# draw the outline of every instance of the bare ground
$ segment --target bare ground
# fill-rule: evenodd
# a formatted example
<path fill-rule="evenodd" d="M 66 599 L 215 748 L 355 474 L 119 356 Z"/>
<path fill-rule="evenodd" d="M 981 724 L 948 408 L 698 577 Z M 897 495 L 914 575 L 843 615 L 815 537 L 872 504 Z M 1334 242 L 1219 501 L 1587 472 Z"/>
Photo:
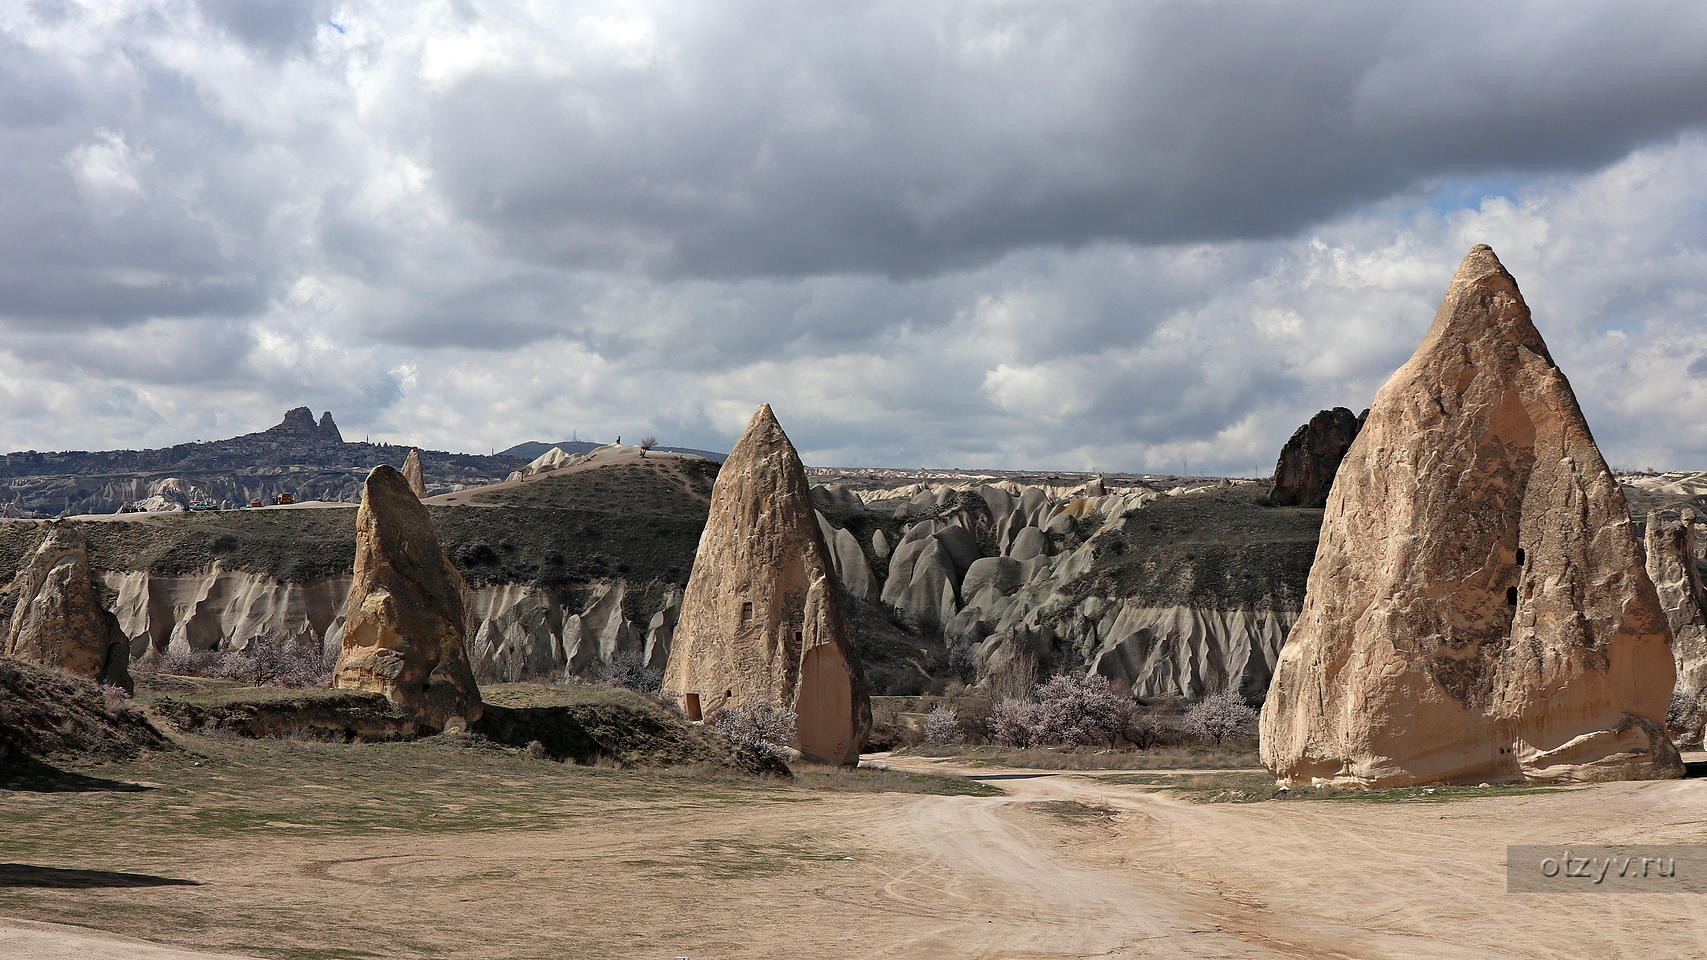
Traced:
<path fill-rule="evenodd" d="M 0 922 L 0 956 L 192 960 L 196 953 L 150 953 L 107 934 L 193 950 L 289 958 L 866 957 L 974 958 L 1185 957 L 1427 958 L 1678 957 L 1707 955 L 1707 922 L 1692 895 L 1517 895 L 1504 893 L 1504 845 L 1518 842 L 1700 842 L 1707 839 L 1707 781 L 1619 784 L 1431 802 L 1300 800 L 1212 804 L 1115 775 L 973 768 L 965 771 L 1003 789 L 1001 796 L 828 792 L 768 782 L 700 780 L 564 767 L 505 753 L 426 746 L 363 747 L 210 745 L 204 766 L 155 766 L 153 791 L 0 792 L 0 823 L 18 864 L 0 865 L 0 915 L 103 931 Z M 889 761 L 910 771 L 952 770 L 943 760 Z M 116 783 L 148 778 L 142 768 L 102 768 Z"/>

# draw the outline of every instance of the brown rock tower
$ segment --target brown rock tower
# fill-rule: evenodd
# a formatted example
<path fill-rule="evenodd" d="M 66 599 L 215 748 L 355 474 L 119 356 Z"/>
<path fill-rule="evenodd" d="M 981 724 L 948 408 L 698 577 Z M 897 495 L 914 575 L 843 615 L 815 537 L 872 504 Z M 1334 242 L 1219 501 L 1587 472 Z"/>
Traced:
<path fill-rule="evenodd" d="M 466 652 L 461 578 L 441 549 L 426 509 L 396 469 L 382 465 L 370 472 L 357 515 L 357 543 L 353 581 L 346 611 L 346 629 L 334 676 L 334 687 L 380 693 L 416 720 L 419 730 L 439 731 L 455 717 L 471 723 L 481 715 L 481 701 Z"/>
<path fill-rule="evenodd" d="M 1674 677 L 1664 614 L 1645 570 L 1624 497 L 1592 439 L 1569 384 L 1552 360 L 1515 283 L 1489 247 L 1479 244 L 1463 261 L 1419 350 L 1382 388 L 1333 485 L 1302 612 L 1278 661 L 1261 724 L 1263 762 L 1282 781 L 1367 786 L 1486 781 L 1636 779 L 1680 776 L 1682 763 L 1662 727 Z"/>
<path fill-rule="evenodd" d="M 855 765 L 871 724 L 867 691 L 826 548 L 817 524 L 804 470 L 796 452 L 767 405 L 760 406 L 717 476 L 706 528 L 702 534 L 669 657 L 663 689 L 679 698 L 690 717 L 710 716 L 720 709 L 769 701 L 796 712 L 798 746 L 803 756 L 824 762 Z"/>
<path fill-rule="evenodd" d="M 9 589 L 16 597 L 4 651 L 8 657 L 101 683 L 110 683 L 132 690 L 132 680 L 128 671 L 129 645 L 113 616 L 100 602 L 94 586 L 85 540 L 75 527 L 63 521 L 52 521 L 44 541 L 18 571 Z"/>
<path fill-rule="evenodd" d="M 425 499 L 426 491 L 420 451 L 417 447 L 411 447 L 400 470 L 410 489 L 418 499 Z"/>

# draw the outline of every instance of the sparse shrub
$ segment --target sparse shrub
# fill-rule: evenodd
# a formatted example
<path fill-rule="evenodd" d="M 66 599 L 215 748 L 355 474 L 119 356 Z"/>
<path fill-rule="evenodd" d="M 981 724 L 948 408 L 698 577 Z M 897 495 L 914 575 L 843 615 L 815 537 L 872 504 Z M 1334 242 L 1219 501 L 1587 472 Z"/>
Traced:
<path fill-rule="evenodd" d="M 536 739 L 528 742 L 524 748 L 527 755 L 535 759 L 548 759 L 548 752 L 542 742 Z"/>
<path fill-rule="evenodd" d="M 1183 721 L 1184 728 L 1194 734 L 1212 740 L 1218 745 L 1230 738 L 1250 729 L 1258 720 L 1258 712 L 1250 707 L 1236 691 L 1227 690 L 1201 698 L 1186 714 Z"/>
<path fill-rule="evenodd" d="M 965 742 L 965 734 L 957 711 L 945 705 L 939 705 L 928 714 L 924 726 L 924 741 L 930 744 L 950 746 L 960 745 Z"/>
<path fill-rule="evenodd" d="M 1017 747 L 1030 747 L 1040 743 L 1037 739 L 1039 707 L 1037 703 L 1013 699 L 1005 699 L 997 703 L 991 710 L 988 720 L 990 736 L 998 742 Z"/>
<path fill-rule="evenodd" d="M 990 720 L 993 735 L 1002 742 L 1021 747 L 1048 745 L 1082 746 L 1097 743 L 1113 743 L 1123 738 L 1136 712 L 1136 703 L 1116 690 L 1107 678 L 1095 674 L 1080 676 L 1062 674 L 1035 687 L 1032 699 L 1025 701 L 1010 698 L 999 702 L 992 712 Z"/>
<path fill-rule="evenodd" d="M 155 667 L 162 672 L 174 674 L 198 676 L 209 674 L 218 656 L 214 650 L 169 649 L 156 656 Z"/>
<path fill-rule="evenodd" d="M 648 666 L 641 651 L 630 650 L 617 652 L 599 669 L 600 682 L 648 694 L 655 693 L 661 689 L 663 678 L 663 670 Z"/>
<path fill-rule="evenodd" d="M 1144 750 L 1176 744 L 1183 732 L 1178 723 L 1148 713 L 1134 712 L 1123 732 L 1123 737 L 1134 747 Z"/>
<path fill-rule="evenodd" d="M 455 561 L 459 567 L 484 565 L 496 563 L 499 558 L 497 553 L 492 546 L 483 540 L 476 539 L 461 543 L 455 550 Z"/>
<path fill-rule="evenodd" d="M 782 750 L 791 746 L 795 737 L 795 714 L 773 703 L 753 703 L 745 706 L 724 708 L 709 718 L 708 724 L 738 746 L 773 756 L 780 756 Z"/>
<path fill-rule="evenodd" d="M 110 704 L 128 701 L 132 699 L 132 694 L 123 687 L 113 683 L 103 683 L 101 688 L 104 699 Z"/>

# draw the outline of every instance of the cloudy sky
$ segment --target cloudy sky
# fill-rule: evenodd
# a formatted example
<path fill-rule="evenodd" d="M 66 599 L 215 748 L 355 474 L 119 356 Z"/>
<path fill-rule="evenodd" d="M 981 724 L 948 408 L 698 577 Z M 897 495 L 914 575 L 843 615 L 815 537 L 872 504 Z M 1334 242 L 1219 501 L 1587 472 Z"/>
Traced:
<path fill-rule="evenodd" d="M 333 410 L 346 434 L 480 452 L 525 440 L 657 435 L 664 443 L 725 449 L 756 403 L 769 400 L 810 463 L 1266 472 L 1291 429 L 1321 406 L 1361 406 L 1418 342 L 1457 262 L 1474 242 L 1491 242 L 1514 273 L 1615 465 L 1707 468 L 1707 3 L 1691 0 L 1369 3 L 1365 0 L 1041 2 L 498 2 L 494 0 L 7 0 L 0 15 L 0 449 L 136 447 L 226 436 L 270 425 L 290 405 Z"/>

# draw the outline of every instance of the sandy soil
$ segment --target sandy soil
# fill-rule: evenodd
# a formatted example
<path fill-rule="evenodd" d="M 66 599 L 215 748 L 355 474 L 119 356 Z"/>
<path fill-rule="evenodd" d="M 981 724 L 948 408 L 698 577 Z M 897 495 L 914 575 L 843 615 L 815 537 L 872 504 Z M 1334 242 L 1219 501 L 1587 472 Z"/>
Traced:
<path fill-rule="evenodd" d="M 52 892 L 58 898 L 84 898 L 99 926 L 99 897 L 139 898 L 160 911 L 131 909 L 125 935 L 262 957 L 655 958 L 1174 958 L 1502 958 L 1707 956 L 1707 918 L 1692 895 L 1511 895 L 1504 892 L 1504 846 L 1516 842 L 1699 842 L 1707 838 L 1707 781 L 1611 784 L 1554 793 L 1431 803 L 1311 801 L 1203 805 L 1083 773 L 970 770 L 1007 791 L 998 797 L 834 793 L 774 803 L 653 803 L 565 819 L 562 828 L 310 839 L 258 835 L 158 852 L 148 869 L 197 884 Z M 0 922 L 0 957 L 195 960 L 215 955 L 160 951 L 74 929 Z M 334 925 L 348 952 L 317 952 L 292 935 L 306 919 Z M 891 760 L 892 766 L 942 771 L 943 763 Z"/>

